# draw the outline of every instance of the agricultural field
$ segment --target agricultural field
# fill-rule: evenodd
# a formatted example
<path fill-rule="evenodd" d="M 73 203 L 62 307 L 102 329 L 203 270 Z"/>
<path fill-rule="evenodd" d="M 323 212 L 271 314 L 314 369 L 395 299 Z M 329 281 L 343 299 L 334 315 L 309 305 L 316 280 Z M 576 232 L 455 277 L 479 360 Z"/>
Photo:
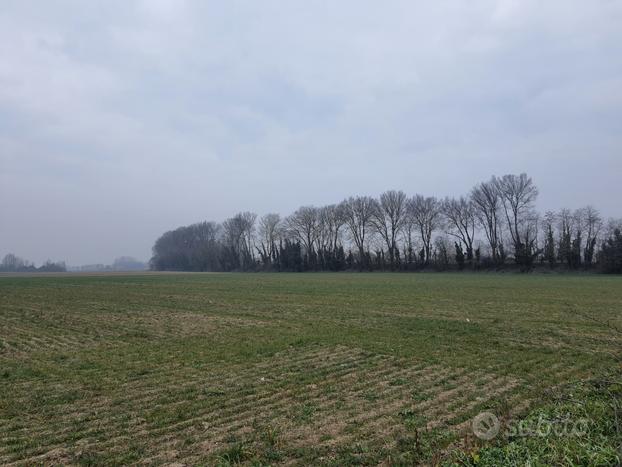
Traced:
<path fill-rule="evenodd" d="M 523 416 L 542 404 L 544 393 L 565 384 L 589 379 L 618 365 L 619 337 L 607 324 L 622 327 L 622 278 L 591 275 L 446 274 L 221 274 L 200 273 L 82 276 L 0 277 L 0 464 L 80 464 L 289 465 L 408 464 L 450 462 L 453 450 L 465 452 L 487 443 L 473 437 L 471 423 L 474 416 L 488 410 L 503 420 Z"/>

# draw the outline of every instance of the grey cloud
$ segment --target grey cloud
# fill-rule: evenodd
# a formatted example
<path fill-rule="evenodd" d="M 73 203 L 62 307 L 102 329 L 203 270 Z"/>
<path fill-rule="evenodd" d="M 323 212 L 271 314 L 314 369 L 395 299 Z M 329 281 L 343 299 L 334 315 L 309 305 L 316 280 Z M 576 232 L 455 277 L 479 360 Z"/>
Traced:
<path fill-rule="evenodd" d="M 393 2 L 251 1 L 220 2 L 151 0 L 142 2 L 10 1 L 3 5 L 0 28 L 0 254 L 13 251 L 32 260 L 65 259 L 73 264 L 107 261 L 122 254 L 147 259 L 153 241 L 163 230 L 202 219 L 222 219 L 238 210 L 288 212 L 303 204 L 333 202 L 351 194 L 376 194 L 390 188 L 441 195 L 458 194 L 491 174 L 528 171 L 540 187 L 542 209 L 593 203 L 607 215 L 621 215 L 614 195 L 622 168 L 620 153 L 622 138 L 622 5 L 614 1 L 555 1 Z"/>

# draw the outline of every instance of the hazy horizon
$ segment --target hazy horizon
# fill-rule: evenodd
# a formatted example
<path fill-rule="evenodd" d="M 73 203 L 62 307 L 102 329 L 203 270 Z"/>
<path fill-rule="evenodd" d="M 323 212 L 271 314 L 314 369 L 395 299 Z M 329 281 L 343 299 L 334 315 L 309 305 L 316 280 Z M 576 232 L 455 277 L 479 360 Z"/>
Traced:
<path fill-rule="evenodd" d="M 69 1 L 40 2 L 5 1 L 0 21 L 0 256 L 11 252 L 31 261 L 64 260 L 70 265 L 111 263 L 115 257 L 128 256 L 147 261 L 156 238 L 167 230 L 203 220 L 221 221 L 239 211 L 291 213 L 300 206 L 336 203 L 351 195 L 378 195 L 389 188 L 441 197 L 466 194 L 473 185 L 494 175 L 527 172 L 539 188 L 538 210 L 596 206 L 605 217 L 622 217 L 618 194 L 622 165 L 622 3 L 611 1 L 556 1 L 390 2 L 254 2 L 150 1 L 92 3 Z"/>

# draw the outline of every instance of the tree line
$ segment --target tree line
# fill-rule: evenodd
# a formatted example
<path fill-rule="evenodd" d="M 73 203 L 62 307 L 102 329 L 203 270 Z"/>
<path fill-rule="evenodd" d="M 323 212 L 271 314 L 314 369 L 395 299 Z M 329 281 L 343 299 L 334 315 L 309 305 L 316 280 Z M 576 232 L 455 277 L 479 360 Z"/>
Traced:
<path fill-rule="evenodd" d="M 598 268 L 605 272 L 622 272 L 622 220 L 604 220 L 596 208 L 589 206 L 574 210 L 565 209 L 555 212 L 538 213 L 535 208 L 538 190 L 532 179 L 525 173 L 517 175 L 509 174 L 479 183 L 466 195 L 441 199 L 416 194 L 410 197 L 402 191 L 390 190 L 377 197 L 356 196 L 328 206 L 303 206 L 287 217 L 272 213 L 259 217 L 255 213 L 241 212 L 221 223 L 206 221 L 166 232 L 155 242 L 150 267 L 156 270 L 206 271 L 403 271 L 427 269 L 485 270 L 514 267 L 526 272 L 538 267 L 573 270 Z"/>
<path fill-rule="evenodd" d="M 53 262 L 49 260 L 37 268 L 33 263 L 11 253 L 5 255 L 0 263 L 0 272 L 66 272 L 67 268 L 64 262 Z"/>
<path fill-rule="evenodd" d="M 92 264 L 80 266 L 72 266 L 68 267 L 64 261 L 57 261 L 55 262 L 48 260 L 39 267 L 35 266 L 35 264 L 12 253 L 9 253 L 4 256 L 0 263 L 0 272 L 97 272 L 111 272 L 144 271 L 149 267 L 146 263 L 139 261 L 132 257 L 126 256 L 116 257 L 113 263 L 108 265 L 102 264 Z"/>

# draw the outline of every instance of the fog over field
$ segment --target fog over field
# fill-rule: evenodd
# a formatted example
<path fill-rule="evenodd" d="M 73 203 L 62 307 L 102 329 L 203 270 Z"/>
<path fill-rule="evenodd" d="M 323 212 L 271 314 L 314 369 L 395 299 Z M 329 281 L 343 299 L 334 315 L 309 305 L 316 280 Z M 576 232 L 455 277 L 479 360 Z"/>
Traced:
<path fill-rule="evenodd" d="M 619 190 L 622 162 L 622 2 L 604 0 L 379 2 L 259 1 L 232 2 L 164 0 L 91 2 L 6 0 L 0 15 L 0 257 L 9 251 L 39 263 L 51 257 L 73 264 L 106 263 L 123 254 L 147 261 L 155 238 L 168 229 L 206 219 L 220 221 L 239 211 L 290 213 L 302 205 L 335 203 L 351 195 L 378 195 L 389 188 L 441 197 L 467 193 L 474 184 L 496 174 L 528 172 L 539 188 L 538 210 L 595 206 L 606 216 L 620 216 Z"/>

